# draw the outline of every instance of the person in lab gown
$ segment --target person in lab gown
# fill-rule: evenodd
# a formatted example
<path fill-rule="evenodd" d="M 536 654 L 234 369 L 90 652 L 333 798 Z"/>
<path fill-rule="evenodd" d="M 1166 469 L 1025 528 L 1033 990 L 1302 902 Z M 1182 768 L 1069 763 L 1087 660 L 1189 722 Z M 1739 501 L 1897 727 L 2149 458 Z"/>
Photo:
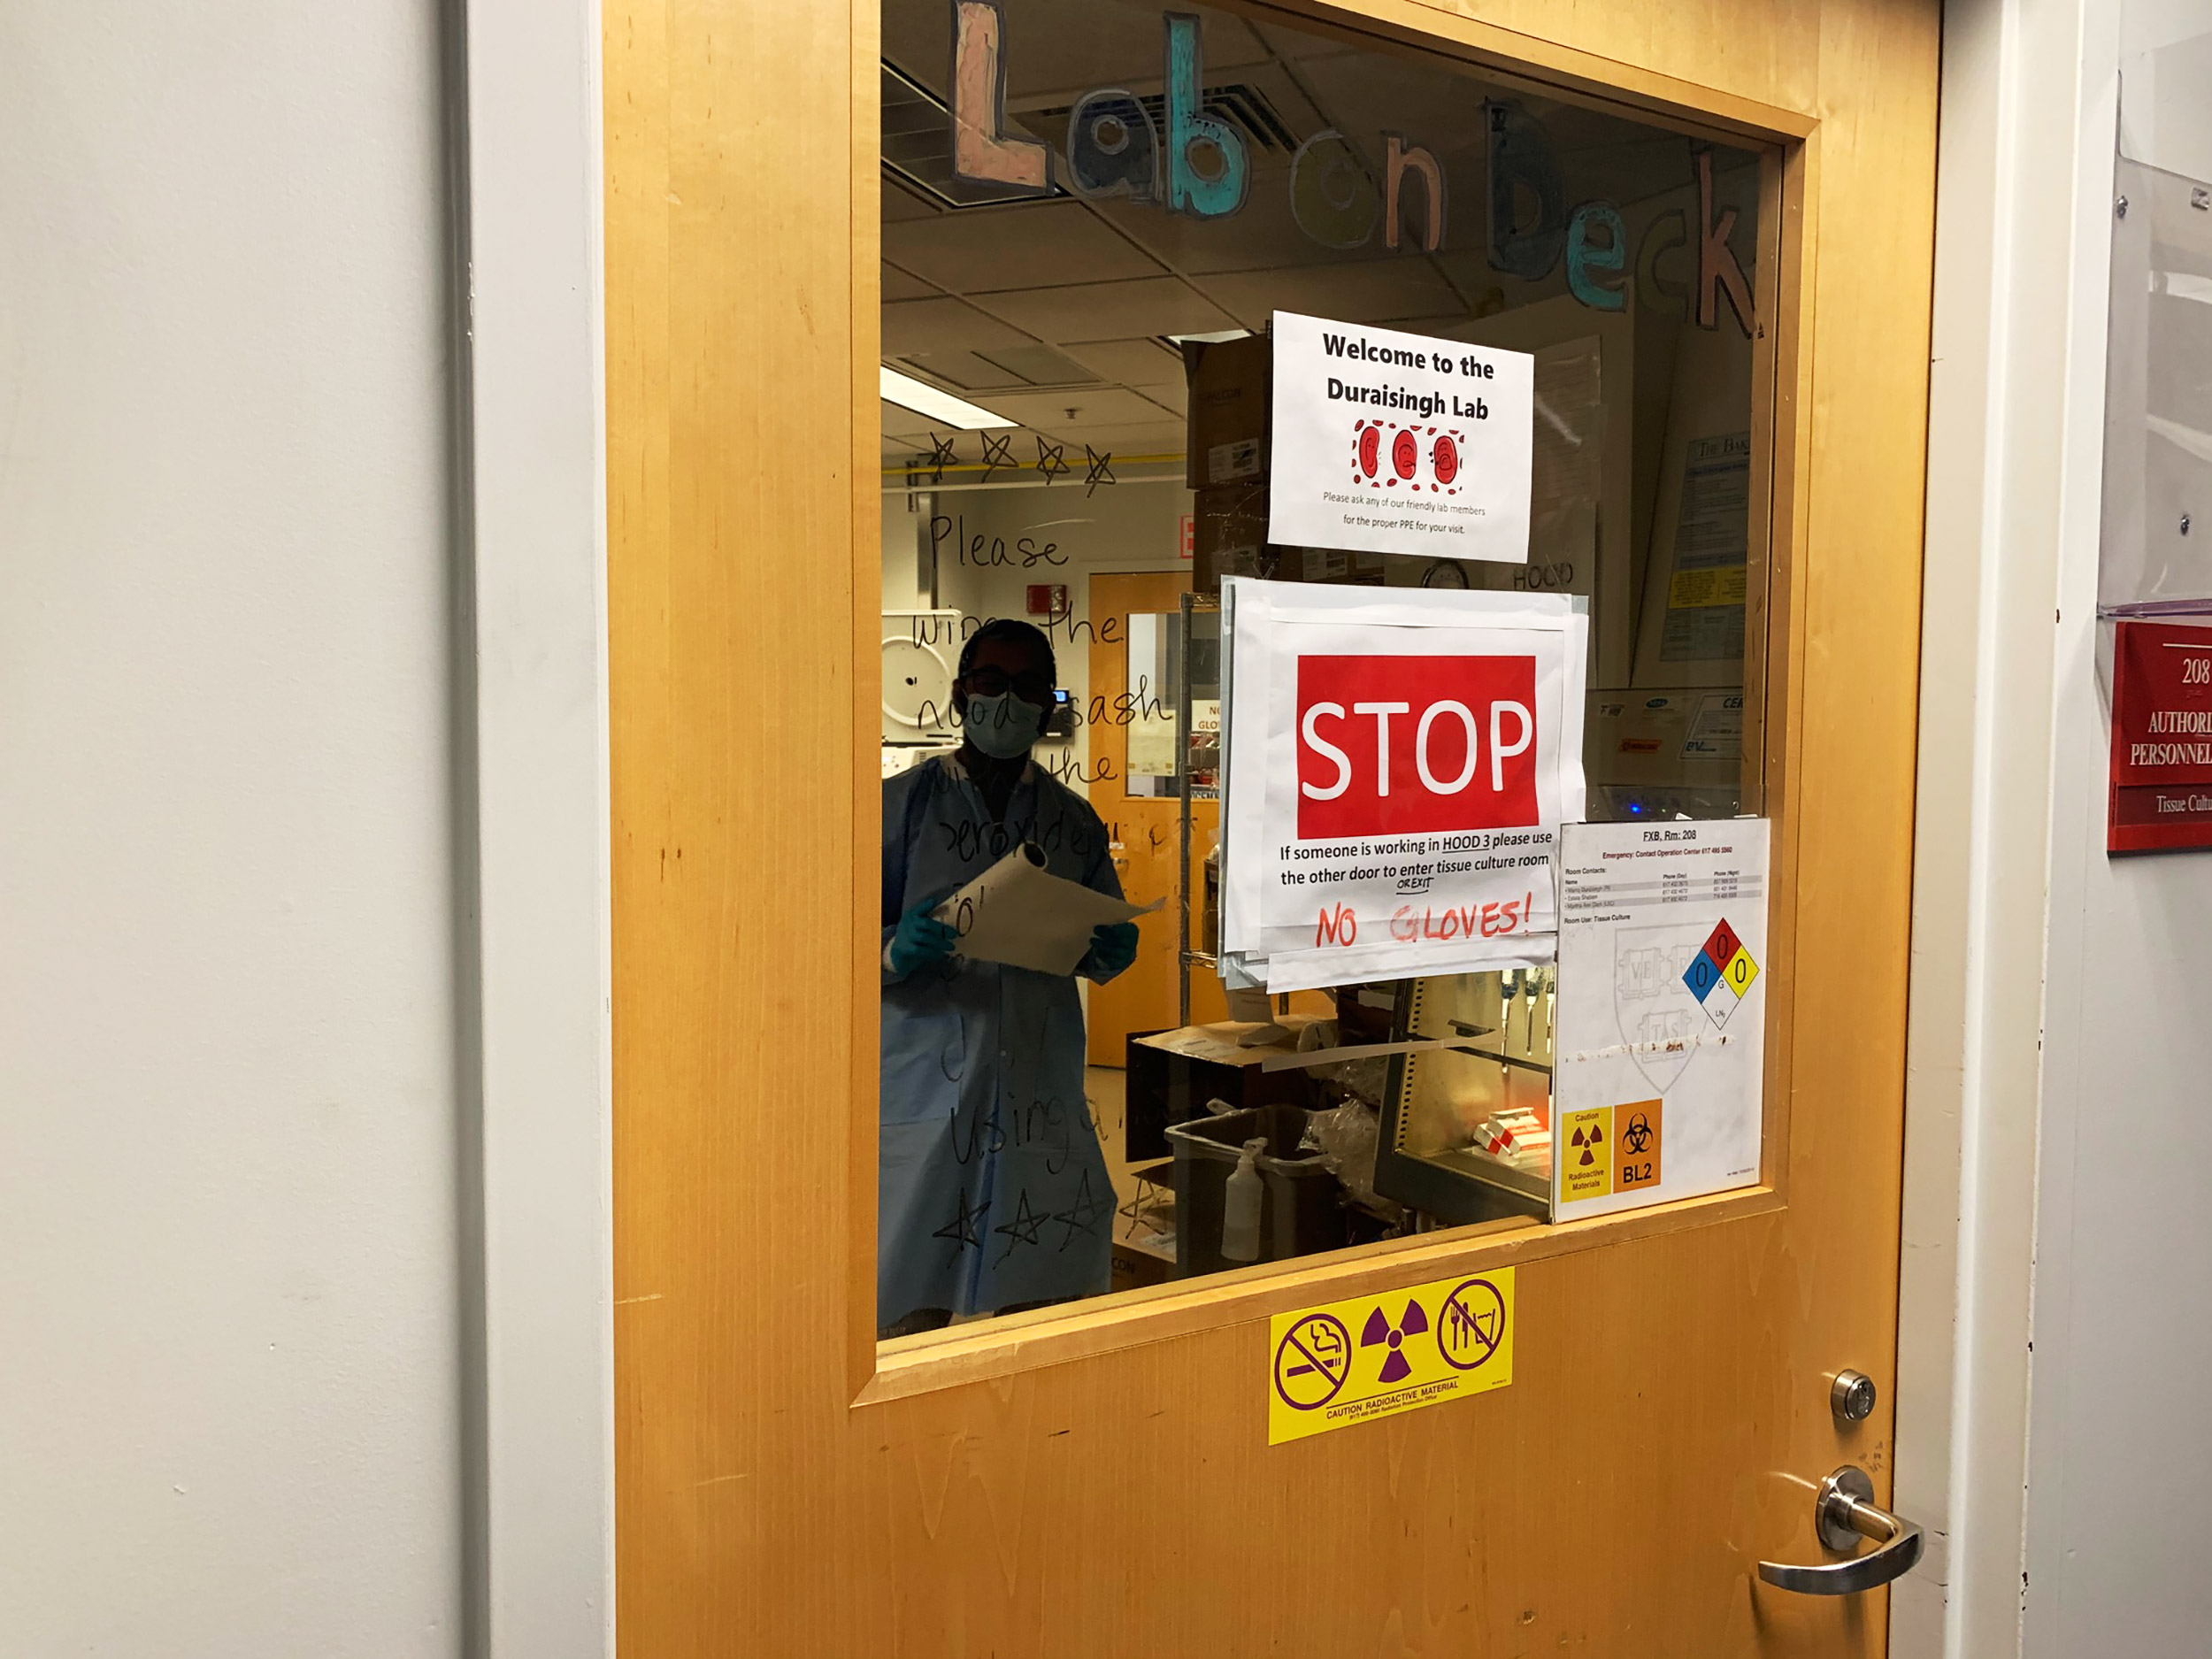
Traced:
<path fill-rule="evenodd" d="M 964 734 L 961 747 L 884 782 L 878 1328 L 887 1335 L 937 1327 L 957 1315 L 999 1312 L 1106 1291 L 1115 1195 L 1084 1094 L 1086 1033 L 1075 979 L 958 956 L 953 929 L 929 918 L 931 909 L 1025 841 L 1041 847 L 1050 872 L 1120 897 L 1104 827 L 1089 805 L 1028 757 L 1053 703 L 1056 667 L 1048 639 L 1030 624 L 1004 618 L 986 624 L 964 647 L 952 694 Z M 1128 922 L 1096 928 L 1078 973 L 1101 983 L 1126 969 L 1136 955 L 1137 928 Z"/>

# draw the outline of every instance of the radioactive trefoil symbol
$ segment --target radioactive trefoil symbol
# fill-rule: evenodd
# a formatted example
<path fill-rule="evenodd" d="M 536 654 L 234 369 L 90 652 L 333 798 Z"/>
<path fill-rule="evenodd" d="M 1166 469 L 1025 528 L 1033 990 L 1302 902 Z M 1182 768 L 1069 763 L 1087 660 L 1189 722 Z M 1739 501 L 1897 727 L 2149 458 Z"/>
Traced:
<path fill-rule="evenodd" d="M 1360 1345 L 1363 1348 L 1386 1343 L 1388 1349 L 1377 1381 L 1386 1384 L 1399 1380 L 1411 1373 L 1411 1365 L 1401 1350 L 1405 1337 L 1423 1333 L 1430 1328 L 1425 1312 L 1417 1301 L 1409 1301 L 1404 1315 L 1394 1326 L 1379 1307 L 1372 1310 L 1363 1328 Z"/>
<path fill-rule="evenodd" d="M 1594 1163 L 1594 1148 L 1603 1143 L 1604 1137 L 1599 1125 L 1594 1123 L 1588 1125 L 1586 1130 L 1578 1126 L 1571 1138 L 1571 1146 L 1581 1150 L 1577 1163 L 1577 1167 L 1587 1167 Z"/>

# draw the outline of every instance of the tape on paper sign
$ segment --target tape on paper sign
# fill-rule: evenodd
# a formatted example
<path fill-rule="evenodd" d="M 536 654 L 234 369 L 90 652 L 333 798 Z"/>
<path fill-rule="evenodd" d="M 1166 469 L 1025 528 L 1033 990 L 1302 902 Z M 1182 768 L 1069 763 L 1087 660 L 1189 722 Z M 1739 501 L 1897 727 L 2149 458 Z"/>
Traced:
<path fill-rule="evenodd" d="M 1515 1270 L 1509 1267 L 1443 1279 L 1423 1285 L 1278 1315 L 1271 1322 L 1268 1419 L 1271 1446 L 1509 1386 L 1512 1379 Z"/>

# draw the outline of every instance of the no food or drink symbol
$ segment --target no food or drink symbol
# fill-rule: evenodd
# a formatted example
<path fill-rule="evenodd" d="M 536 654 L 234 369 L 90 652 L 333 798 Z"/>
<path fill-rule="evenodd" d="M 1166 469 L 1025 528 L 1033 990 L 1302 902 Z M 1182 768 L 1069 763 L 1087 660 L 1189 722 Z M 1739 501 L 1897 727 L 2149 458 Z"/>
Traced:
<path fill-rule="evenodd" d="M 1284 1403 L 1299 1411 L 1315 1410 L 1334 1399 L 1348 1377 L 1353 1350 L 1348 1330 L 1336 1317 L 1327 1314 L 1310 1314 L 1295 1323 L 1277 1345 L 1273 1371 L 1275 1390 Z"/>
<path fill-rule="evenodd" d="M 1438 1337 L 1440 1351 L 1446 1363 L 1459 1371 L 1472 1371 L 1482 1364 L 1494 1354 L 1505 1333 L 1507 1314 L 1505 1300 L 1495 1284 L 1484 1278 L 1463 1281 L 1451 1292 L 1441 1308 Z"/>

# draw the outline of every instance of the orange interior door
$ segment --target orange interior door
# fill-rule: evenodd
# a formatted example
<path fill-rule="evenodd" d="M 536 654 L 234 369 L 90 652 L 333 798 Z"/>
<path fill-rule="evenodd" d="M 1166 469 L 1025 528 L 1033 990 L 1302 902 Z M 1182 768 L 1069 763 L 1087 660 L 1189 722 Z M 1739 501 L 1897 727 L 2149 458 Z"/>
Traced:
<path fill-rule="evenodd" d="M 1094 636 L 1088 649 L 1092 708 L 1102 716 L 1088 727 L 1091 763 L 1097 780 L 1088 788 L 1091 803 L 1109 829 L 1116 867 L 1129 901 L 1141 904 L 1164 899 L 1165 909 L 1141 918 L 1139 958 L 1122 976 L 1088 990 L 1087 1055 L 1092 1065 L 1123 1066 L 1127 1036 L 1180 1025 L 1177 864 L 1182 846 L 1178 800 L 1129 794 L 1128 724 L 1115 714 L 1129 686 L 1128 618 L 1133 614 L 1176 612 L 1190 579 L 1177 572 L 1095 573 L 1089 581 L 1091 618 L 1095 629 L 1111 617 L 1121 622 L 1110 641 Z M 1202 964 L 1193 970 L 1191 1020 L 1196 1024 L 1226 1018 L 1226 1005 L 1217 977 Z M 1197 882 L 1218 814 L 1216 802 L 1198 801 L 1193 808 L 1193 858 Z M 1194 949 L 1203 886 L 1193 885 L 1191 893 Z"/>

